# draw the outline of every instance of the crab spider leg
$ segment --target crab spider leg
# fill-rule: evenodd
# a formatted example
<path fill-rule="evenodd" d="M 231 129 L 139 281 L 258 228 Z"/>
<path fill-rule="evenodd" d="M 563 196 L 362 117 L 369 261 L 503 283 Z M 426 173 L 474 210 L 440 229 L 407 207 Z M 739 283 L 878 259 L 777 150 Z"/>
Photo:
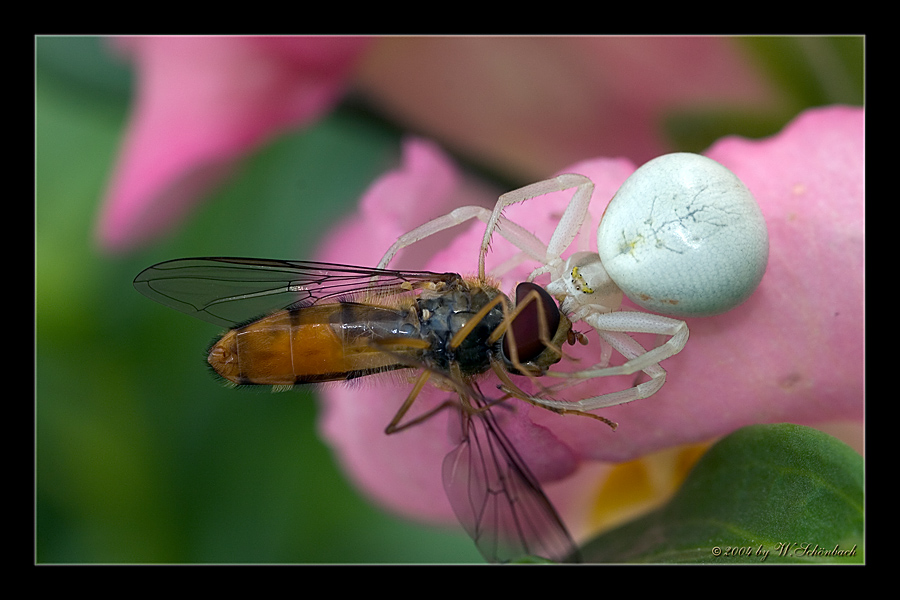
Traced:
<path fill-rule="evenodd" d="M 651 378 L 631 388 L 575 401 L 562 401 L 549 398 L 530 395 L 526 397 L 514 395 L 535 405 L 558 413 L 597 417 L 587 411 L 595 410 L 650 397 L 662 388 L 666 379 L 666 371 L 656 363 L 651 363 L 640 369 L 622 369 L 625 365 L 603 369 L 591 369 L 570 373 L 547 372 L 551 376 L 570 379 L 557 386 L 553 386 L 545 391 L 552 392 L 581 383 L 589 378 L 611 375 L 628 374 L 641 370 Z M 632 365 L 647 351 L 626 333 L 616 332 L 599 332 L 600 336 L 613 348 L 627 358 Z M 501 387 L 508 393 L 514 392 L 505 385 Z"/>
<path fill-rule="evenodd" d="M 581 381 L 597 377 L 632 374 L 641 370 L 651 378 L 631 388 L 573 402 L 565 402 L 542 398 L 533 398 L 535 404 L 542 405 L 552 410 L 561 409 L 571 413 L 578 413 L 621 404 L 648 397 L 656 393 L 665 384 L 666 372 L 658 363 L 680 351 L 687 342 L 689 331 L 685 322 L 656 315 L 627 311 L 589 315 L 585 320 L 595 328 L 602 339 L 628 359 L 623 365 L 612 367 L 605 366 L 606 362 L 588 369 L 567 373 L 548 372 L 548 376 L 570 379 L 563 387 L 567 387 Z M 631 332 L 659 333 L 672 336 L 665 344 L 648 351 L 626 333 Z"/>
<path fill-rule="evenodd" d="M 479 272 L 483 274 L 485 256 L 493 233 L 498 227 L 503 209 L 511 205 L 553 192 L 562 191 L 575 187 L 576 190 L 561 218 L 548 245 L 544 247 L 543 255 L 532 257 L 545 264 L 559 258 L 561 254 L 572 242 L 580 229 L 585 219 L 594 187 L 593 182 L 585 176 L 574 174 L 564 174 L 555 178 L 535 183 L 504 194 L 500 197 L 488 222 L 482 242 L 482 251 L 479 258 Z M 520 246 L 522 250 L 531 255 L 529 250 Z"/>
<path fill-rule="evenodd" d="M 588 411 L 599 409 L 626 403 L 636 400 L 650 397 L 662 388 L 666 379 L 666 371 L 657 364 L 650 364 L 641 370 L 649 376 L 649 380 L 627 389 L 609 393 L 572 402 L 533 397 L 531 400 L 533 404 L 555 411 L 561 411 L 572 414 L 581 414 L 592 416 Z M 643 347 L 625 333 L 616 333 L 600 332 L 600 336 L 615 349 L 628 359 L 633 360 L 640 357 L 646 351 Z M 568 387 L 578 382 L 578 378 L 574 378 L 560 387 Z M 599 369 L 593 372 L 598 376 L 622 373 L 606 373 Z M 554 374 L 563 377 L 574 375 L 570 373 Z M 582 374 L 590 371 L 584 371 L 577 374 Z"/>
<path fill-rule="evenodd" d="M 602 345 L 600 362 L 589 368 L 569 373 L 546 372 L 551 376 L 568 380 L 552 389 L 560 389 L 594 377 L 633 374 L 643 370 L 651 379 L 628 389 L 569 403 L 546 398 L 529 398 L 534 403 L 559 412 L 579 413 L 648 397 L 660 389 L 665 382 L 666 372 L 658 363 L 681 351 L 687 342 L 689 332 L 685 322 L 653 314 L 617 310 L 623 294 L 599 264 L 599 255 L 588 253 L 594 257 L 585 262 L 577 262 L 582 286 L 576 292 L 571 288 L 577 273 L 560 256 L 573 243 L 581 230 L 588 225 L 588 209 L 594 187 L 589 178 L 575 174 L 564 174 L 555 178 L 535 183 L 502 195 L 492 211 L 476 206 L 463 207 L 427 223 L 403 235 L 387 252 L 378 266 L 384 269 L 399 249 L 475 217 L 486 224 L 479 255 L 479 278 L 485 279 L 485 259 L 493 234 L 497 231 L 522 252 L 500 265 L 508 269 L 521 263 L 527 257 L 542 264 L 527 277 L 529 282 L 542 273 L 550 273 L 551 283 L 547 290 L 556 295 L 572 322 L 583 321 L 592 327 L 607 344 Z M 553 192 L 563 191 L 576 188 L 548 244 L 544 245 L 538 238 L 502 215 L 506 207 Z M 631 337 L 627 332 L 652 333 L 671 336 L 665 343 L 648 351 Z M 623 365 L 609 367 L 609 361 L 613 348 L 627 359 Z M 512 395 L 522 398 L 523 393 L 516 389 Z"/>
<path fill-rule="evenodd" d="M 593 327 L 599 334 L 618 350 L 618 346 L 610 341 L 607 337 L 614 337 L 619 340 L 623 340 L 617 333 L 631 341 L 629 353 L 621 352 L 629 360 L 622 365 L 612 367 L 606 366 L 603 361 L 594 367 L 570 373 L 547 373 L 551 376 L 585 379 L 606 376 L 631 374 L 655 365 L 681 351 L 687 343 L 689 330 L 685 322 L 657 315 L 632 311 L 617 311 L 609 313 L 586 315 L 583 320 Z M 652 333 L 672 336 L 665 343 L 648 351 L 626 333 Z"/>
<path fill-rule="evenodd" d="M 494 213 L 483 207 L 477 206 L 465 206 L 456 209 L 445 215 L 436 218 L 402 235 L 387 251 L 376 267 L 384 270 L 400 249 L 404 248 L 435 234 L 475 218 L 487 223 L 492 222 L 501 224 L 500 233 L 508 240 L 525 253 L 537 258 L 541 257 L 545 252 L 542 242 L 535 236 L 517 224 L 499 216 L 499 211 L 495 208 Z M 488 249 L 483 246 L 481 254 L 479 277 L 484 280 L 483 258 Z"/>
<path fill-rule="evenodd" d="M 500 234 L 532 259 L 545 263 L 551 258 L 556 258 L 571 244 L 585 219 L 594 184 L 586 177 L 575 174 L 565 174 L 552 179 L 529 185 L 502 195 L 492 211 L 480 206 L 466 206 L 458 208 L 445 215 L 436 218 L 402 235 L 386 252 L 376 268 L 385 268 L 399 250 L 437 233 L 476 218 L 487 224 L 479 257 L 479 276 L 483 279 L 485 274 L 484 261 L 494 232 L 499 230 Z M 563 191 L 573 187 L 577 188 L 554 233 L 549 245 L 545 245 L 535 235 L 502 216 L 503 209 L 510 205 L 556 191 Z"/>
<path fill-rule="evenodd" d="M 417 227 L 401 236 L 397 240 L 385 253 L 376 268 L 384 270 L 399 250 L 446 229 L 465 222 L 473 218 L 485 219 L 482 212 L 488 213 L 487 209 L 475 206 L 465 206 L 456 209 L 449 213 Z"/>

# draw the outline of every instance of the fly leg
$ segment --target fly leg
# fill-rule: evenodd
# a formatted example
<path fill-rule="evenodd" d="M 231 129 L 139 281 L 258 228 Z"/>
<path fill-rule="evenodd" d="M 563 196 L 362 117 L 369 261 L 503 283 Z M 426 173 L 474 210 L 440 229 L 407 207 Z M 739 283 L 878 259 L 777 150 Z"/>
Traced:
<path fill-rule="evenodd" d="M 423 413 L 405 422 L 401 423 L 424 387 L 432 377 L 439 378 L 445 387 L 450 387 L 461 399 L 474 396 L 481 397 L 465 380 L 457 370 L 448 374 L 443 373 L 408 355 L 399 351 L 399 347 L 421 350 L 424 348 L 422 340 L 401 339 L 389 340 L 370 341 L 370 344 L 386 354 L 393 356 L 398 362 L 412 368 L 422 369 L 407 397 L 393 418 L 385 429 L 385 433 L 389 435 L 426 421 L 436 414 L 444 410 L 453 408 L 463 412 L 474 413 L 484 409 L 472 408 L 469 404 L 451 400 L 447 400 Z"/>
<path fill-rule="evenodd" d="M 402 424 L 400 422 L 409 410 L 424 386 L 431 377 L 431 373 L 427 370 L 420 373 L 412 390 L 394 417 L 385 429 L 385 433 L 389 435 L 408 428 L 423 422 L 427 420 L 439 412 L 446 409 L 453 408 L 460 408 L 460 404 L 452 400 L 446 400 L 436 407 L 431 409 L 420 415 Z"/>

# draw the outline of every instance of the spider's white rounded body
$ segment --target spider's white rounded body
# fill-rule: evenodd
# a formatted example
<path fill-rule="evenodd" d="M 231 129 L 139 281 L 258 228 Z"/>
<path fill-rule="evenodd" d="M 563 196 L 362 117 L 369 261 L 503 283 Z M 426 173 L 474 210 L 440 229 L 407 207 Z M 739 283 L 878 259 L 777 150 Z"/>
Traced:
<path fill-rule="evenodd" d="M 608 274 L 631 300 L 645 309 L 673 316 L 707 316 L 728 311 L 747 299 L 761 282 L 768 260 L 768 234 L 760 208 L 748 189 L 730 170 L 709 158 L 689 153 L 675 153 L 658 157 L 641 166 L 624 183 L 610 202 L 598 228 L 598 253 Z"/>

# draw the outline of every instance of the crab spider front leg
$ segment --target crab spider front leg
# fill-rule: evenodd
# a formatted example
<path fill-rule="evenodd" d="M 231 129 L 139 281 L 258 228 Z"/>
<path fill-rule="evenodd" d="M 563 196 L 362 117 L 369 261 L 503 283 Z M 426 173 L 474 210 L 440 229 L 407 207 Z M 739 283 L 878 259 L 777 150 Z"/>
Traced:
<path fill-rule="evenodd" d="M 587 369 L 569 373 L 547 372 L 548 376 L 570 379 L 564 387 L 592 378 L 618 375 L 627 375 L 642 371 L 649 376 L 650 380 L 625 390 L 579 400 L 567 407 L 579 411 L 589 411 L 646 398 L 657 392 L 665 384 L 666 372 L 658 363 L 681 351 L 688 340 L 689 330 L 685 322 L 657 315 L 630 311 L 620 311 L 613 313 L 589 315 L 585 320 L 595 329 L 603 340 L 627 359 L 624 364 L 612 367 L 606 366 L 606 361 Z M 648 351 L 625 332 L 640 332 L 670 335 L 670 339 L 664 344 Z M 538 400 L 542 404 L 556 408 L 556 401 Z"/>
<path fill-rule="evenodd" d="M 650 397 L 663 387 L 666 379 L 666 371 L 655 362 L 640 369 L 649 376 L 649 380 L 627 389 L 587 398 L 572 402 L 555 400 L 546 398 L 533 398 L 533 403 L 551 410 L 577 414 L 626 403 Z M 645 354 L 645 349 L 627 334 L 619 333 L 599 332 L 599 336 L 631 362 Z M 548 375 L 564 377 L 576 376 L 559 387 L 564 388 L 584 380 L 577 377 L 583 375 L 587 377 L 622 374 L 617 370 L 621 367 L 611 367 L 615 372 L 607 373 L 603 369 L 589 370 L 573 373 L 559 373 L 548 372 Z"/>
<path fill-rule="evenodd" d="M 376 268 L 384 270 L 396 254 L 400 250 L 439 232 L 463 223 L 473 218 L 478 218 L 484 221 L 490 218 L 490 213 L 487 209 L 477 206 L 462 206 L 445 215 L 436 218 L 400 236 L 397 240 L 385 253 Z"/>
<path fill-rule="evenodd" d="M 629 362 L 617 367 L 608 367 L 607 353 L 599 365 L 583 371 L 585 378 L 635 373 L 674 355 L 684 349 L 689 333 L 687 324 L 683 321 L 655 314 L 620 310 L 624 294 L 607 274 L 598 255 L 585 252 L 573 254 L 560 269 L 552 273 L 554 279 L 545 289 L 560 300 L 562 309 L 572 322 L 583 321 L 596 330 L 601 337 L 605 339 L 604 334 L 651 333 L 670 337 L 665 343 L 650 350 L 646 350 L 629 337 L 634 349 L 640 349 L 640 355 L 627 357 Z"/>
<path fill-rule="evenodd" d="M 503 210 L 508 206 L 551 193 L 576 188 L 573 196 L 563 214 L 547 246 L 529 246 L 528 248 L 515 244 L 532 258 L 546 265 L 553 263 L 559 259 L 563 251 L 572 243 L 585 221 L 594 186 L 593 182 L 585 176 L 576 174 L 564 174 L 557 177 L 532 184 L 504 194 L 499 198 L 489 220 L 483 238 L 479 260 L 479 273 L 484 273 L 485 256 L 489 248 L 491 237 L 500 224 Z M 509 221 L 504 221 L 504 226 L 500 227 L 501 235 L 507 237 L 503 231 Z"/>
<path fill-rule="evenodd" d="M 686 345 L 689 335 L 689 329 L 684 321 L 674 319 L 658 315 L 633 311 L 619 311 L 612 313 L 587 315 L 584 320 L 609 342 L 607 337 L 619 339 L 628 338 L 640 352 L 636 357 L 623 353 L 629 360 L 625 363 L 616 367 L 600 366 L 572 373 L 558 375 L 580 378 L 589 378 L 605 376 L 631 374 L 655 365 L 681 351 Z M 645 349 L 626 333 L 650 333 L 671 336 L 665 343 L 650 350 Z"/>
<path fill-rule="evenodd" d="M 592 367 L 572 373 L 547 373 L 551 376 L 580 380 L 597 377 L 632 374 L 644 370 L 656 383 L 648 382 L 639 386 L 638 392 L 614 397 L 635 399 L 648 397 L 642 394 L 656 392 L 665 380 L 665 373 L 658 363 L 681 351 L 688 340 L 689 330 L 684 321 L 649 313 L 620 310 L 624 294 L 607 274 L 598 254 L 583 252 L 571 255 L 564 264 L 555 267 L 551 272 L 552 280 L 545 289 L 560 300 L 561 308 L 572 322 L 582 321 L 591 326 L 606 343 L 601 353 L 601 361 Z M 627 333 L 649 333 L 670 336 L 666 343 L 647 351 Z M 617 349 L 627 360 L 623 365 L 608 367 L 611 349 Z M 597 408 L 608 406 L 613 398 L 589 399 L 582 402 Z M 617 399 L 614 404 L 631 400 Z"/>
<path fill-rule="evenodd" d="M 479 277 L 483 279 L 485 275 L 485 258 L 494 232 L 499 230 L 500 234 L 530 258 L 545 264 L 551 259 L 557 259 L 577 234 L 585 218 L 593 189 L 593 183 L 585 176 L 574 174 L 565 174 L 552 179 L 529 185 L 502 195 L 492 211 L 480 206 L 466 206 L 458 208 L 445 215 L 436 218 L 402 235 L 386 252 L 376 268 L 386 268 L 398 251 L 439 232 L 476 218 L 487 224 L 479 255 Z M 558 225 L 549 245 L 545 245 L 535 235 L 502 216 L 504 207 L 552 192 L 573 188 L 577 188 Z"/>
<path fill-rule="evenodd" d="M 456 209 L 445 215 L 436 218 L 402 235 L 386 252 L 376 267 L 380 269 L 385 269 L 398 251 L 430 236 L 475 218 L 485 223 L 498 223 L 502 225 L 501 233 L 506 239 L 528 254 L 540 252 L 544 247 L 538 238 L 520 226 L 500 216 L 496 208 L 493 213 L 484 207 L 476 206 L 465 206 Z M 483 266 L 479 274 L 484 279 Z"/>

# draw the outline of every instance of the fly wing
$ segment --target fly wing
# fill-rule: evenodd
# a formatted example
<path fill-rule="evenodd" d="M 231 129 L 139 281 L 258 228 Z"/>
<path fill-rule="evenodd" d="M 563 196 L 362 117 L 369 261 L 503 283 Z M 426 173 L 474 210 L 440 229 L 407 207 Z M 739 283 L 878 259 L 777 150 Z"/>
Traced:
<path fill-rule="evenodd" d="M 558 562 L 581 562 L 577 546 L 538 482 L 497 423 L 496 417 L 489 410 L 471 416 L 461 411 L 463 434 L 461 444 L 445 457 L 443 465 L 443 480 L 446 492 L 457 517 L 486 560 L 490 562 L 506 562 L 528 556 L 534 556 Z"/>
<path fill-rule="evenodd" d="M 215 257 L 178 259 L 160 263 L 144 270 L 134 279 L 134 287 L 142 294 L 169 307 L 219 326 L 230 327 L 297 303 L 308 304 L 362 296 L 382 299 L 410 293 L 427 282 L 451 281 L 460 276 L 450 273 L 441 274 L 428 272 L 397 271 L 319 262 L 264 259 Z"/>

